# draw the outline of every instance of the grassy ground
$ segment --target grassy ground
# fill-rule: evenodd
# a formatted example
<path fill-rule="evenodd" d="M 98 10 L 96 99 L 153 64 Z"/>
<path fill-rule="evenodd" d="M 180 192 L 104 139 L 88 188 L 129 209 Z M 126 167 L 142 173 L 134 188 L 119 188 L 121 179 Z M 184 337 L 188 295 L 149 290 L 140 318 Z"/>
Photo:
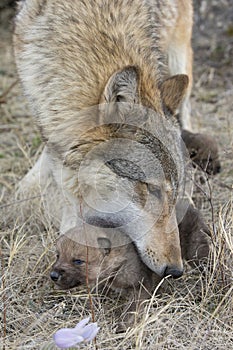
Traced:
<path fill-rule="evenodd" d="M 107 310 L 103 310 L 101 296 L 93 295 L 95 317 L 101 329 L 97 338 L 97 348 L 94 344 L 86 345 L 88 349 L 146 349 L 225 350 L 233 348 L 233 285 L 232 281 L 233 229 L 233 169 L 232 165 L 233 151 L 233 84 L 232 53 L 233 41 L 232 8 L 230 12 L 231 0 L 200 0 L 195 2 L 196 6 L 193 44 L 195 56 L 194 65 L 194 86 L 192 99 L 194 123 L 195 130 L 212 134 L 220 146 L 222 172 L 203 186 L 204 194 L 196 193 L 196 203 L 202 210 L 206 219 L 213 231 L 212 241 L 215 248 L 213 269 L 202 276 L 187 267 L 184 276 L 176 281 L 164 281 L 162 295 L 154 296 L 148 301 L 143 319 L 138 321 L 136 326 L 124 334 L 115 334 L 116 320 L 113 316 L 114 310 L 119 307 L 120 302 L 106 298 Z M 0 345 L 6 349 L 53 349 L 52 334 L 58 329 L 65 326 L 73 326 L 82 318 L 90 314 L 88 306 L 89 301 L 86 289 L 77 289 L 67 292 L 57 291 L 49 280 L 48 273 L 54 258 L 54 242 L 58 234 L 45 218 L 38 198 L 20 204 L 14 199 L 15 185 L 34 163 L 42 149 L 39 134 L 35 127 L 18 82 L 12 52 L 11 38 L 12 28 L 11 19 L 12 13 L 8 10 L 0 10 L 0 116 L 1 120 L 0 133 L 0 199 L 1 219 L 0 241 L 1 309 L 1 336 Z M 4 95 L 10 86 L 9 92 Z"/>

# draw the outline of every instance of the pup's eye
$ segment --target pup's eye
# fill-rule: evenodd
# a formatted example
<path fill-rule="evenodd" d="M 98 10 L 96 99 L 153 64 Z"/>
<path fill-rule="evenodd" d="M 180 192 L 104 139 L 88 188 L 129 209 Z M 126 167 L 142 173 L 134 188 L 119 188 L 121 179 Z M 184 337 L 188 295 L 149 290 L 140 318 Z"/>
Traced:
<path fill-rule="evenodd" d="M 57 252 L 56 257 L 58 260 L 59 258 L 59 254 Z"/>
<path fill-rule="evenodd" d="M 159 199 L 163 198 L 162 197 L 162 192 L 160 187 L 152 184 L 148 184 L 147 187 L 148 187 L 148 191 Z"/>
<path fill-rule="evenodd" d="M 74 259 L 73 262 L 75 265 L 81 265 L 86 261 L 84 261 L 80 259 Z"/>

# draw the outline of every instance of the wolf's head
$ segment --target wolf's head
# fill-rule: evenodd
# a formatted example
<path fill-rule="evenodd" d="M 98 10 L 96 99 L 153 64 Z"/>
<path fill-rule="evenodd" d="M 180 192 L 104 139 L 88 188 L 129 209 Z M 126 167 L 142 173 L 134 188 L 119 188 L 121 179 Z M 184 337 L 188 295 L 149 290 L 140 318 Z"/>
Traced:
<path fill-rule="evenodd" d="M 66 153 L 64 160 L 63 184 L 73 196 L 79 199 L 82 207 L 82 218 L 86 224 L 112 229 L 116 228 L 127 235 L 135 243 L 143 261 L 155 272 L 161 276 L 172 275 L 176 277 L 180 276 L 183 270 L 178 229 L 175 212 L 175 205 L 184 180 L 184 158 L 180 132 L 173 122 L 173 116 L 187 88 L 188 78 L 183 75 L 174 76 L 164 81 L 160 86 L 157 93 L 156 109 L 142 106 L 142 102 L 149 105 L 149 98 L 142 94 L 138 70 L 133 67 L 128 67 L 123 70 L 114 74 L 108 82 L 102 94 L 101 101 L 106 103 L 87 111 L 86 121 L 93 116 L 99 123 L 94 127 L 86 128 Z"/>

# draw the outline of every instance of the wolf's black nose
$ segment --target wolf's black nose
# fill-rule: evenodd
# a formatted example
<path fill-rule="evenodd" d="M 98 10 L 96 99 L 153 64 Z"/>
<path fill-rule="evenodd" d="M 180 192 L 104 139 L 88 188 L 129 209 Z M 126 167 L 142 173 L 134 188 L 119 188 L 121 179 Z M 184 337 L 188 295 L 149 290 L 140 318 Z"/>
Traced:
<path fill-rule="evenodd" d="M 174 278 L 178 278 L 182 276 L 183 274 L 183 269 L 179 269 L 174 267 L 170 267 L 168 265 L 164 272 L 164 277 L 170 275 Z"/>
<path fill-rule="evenodd" d="M 56 282 L 56 280 L 57 282 L 60 276 L 60 273 L 56 271 L 51 271 L 50 276 L 52 280 Z"/>

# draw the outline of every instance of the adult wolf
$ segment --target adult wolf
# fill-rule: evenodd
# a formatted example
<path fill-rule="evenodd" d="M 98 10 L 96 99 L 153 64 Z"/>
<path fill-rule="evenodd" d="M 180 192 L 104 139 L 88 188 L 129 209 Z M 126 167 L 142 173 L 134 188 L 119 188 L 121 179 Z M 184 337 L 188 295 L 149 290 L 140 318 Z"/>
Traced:
<path fill-rule="evenodd" d="M 183 150 L 180 139 L 180 132 L 173 117 L 179 108 L 183 127 L 189 127 L 189 97 L 192 80 L 192 54 L 190 43 L 192 24 L 192 1 L 176 0 L 172 1 L 150 0 L 76 0 L 72 1 L 52 0 L 25 0 L 20 3 L 15 22 L 14 47 L 19 76 L 46 146 L 41 158 L 25 178 L 24 185 L 44 179 L 51 173 L 65 197 L 61 225 L 62 234 L 72 227 L 83 224 L 106 227 L 111 231 L 116 227 L 134 241 L 143 261 L 161 277 L 170 274 L 175 277 L 180 276 L 183 270 L 179 237 L 175 208 L 177 194 L 184 177 Z"/>

